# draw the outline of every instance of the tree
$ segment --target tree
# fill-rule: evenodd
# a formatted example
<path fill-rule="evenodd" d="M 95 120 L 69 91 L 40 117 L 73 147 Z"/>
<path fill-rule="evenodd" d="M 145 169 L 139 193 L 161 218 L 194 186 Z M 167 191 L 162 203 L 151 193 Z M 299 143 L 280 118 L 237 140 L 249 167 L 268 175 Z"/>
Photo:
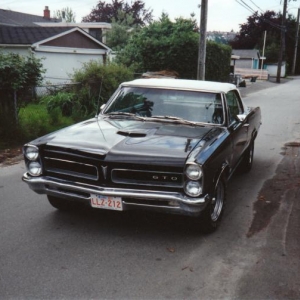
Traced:
<path fill-rule="evenodd" d="M 11 134 L 16 129 L 18 122 L 18 112 L 21 102 L 29 88 L 36 86 L 42 79 L 42 74 L 43 72 L 41 60 L 36 58 L 32 54 L 26 57 L 13 53 L 4 53 L 0 52 L 0 80 L 1 84 L 0 93 L 0 129 L 4 130 L 2 133 L 0 130 L 0 135 L 7 134 Z"/>
<path fill-rule="evenodd" d="M 65 19 L 67 23 L 76 23 L 76 15 L 73 11 L 72 8 L 66 7 L 60 10 L 54 11 L 54 16 L 59 19 Z M 62 15 L 65 14 L 65 16 Z"/>
<path fill-rule="evenodd" d="M 195 19 L 187 19 L 179 18 L 172 22 L 169 18 L 167 14 L 162 14 L 160 20 L 153 22 L 148 26 L 142 28 L 132 36 L 128 43 L 124 48 L 117 56 L 116 61 L 129 67 L 133 67 L 136 72 L 170 70 L 178 72 L 181 78 L 196 79 L 197 71 L 198 44 L 199 38 L 199 34 L 195 29 L 197 26 Z M 218 77 L 219 81 L 226 81 L 228 78 L 230 62 L 231 48 L 224 45 L 219 45 L 226 47 L 227 51 L 225 56 L 228 62 L 219 64 L 224 69 L 226 74 L 226 80 L 223 75 Z M 214 59 L 218 62 L 218 56 L 214 55 L 209 55 Z M 207 76 L 207 80 L 218 79 L 215 77 Z M 208 60 L 207 66 L 211 63 Z M 209 71 L 210 75 L 214 73 Z M 206 51 L 210 51 L 209 47 Z M 222 74 L 219 71 L 218 75 Z"/>
<path fill-rule="evenodd" d="M 152 15 L 152 10 L 145 8 L 145 3 L 140 0 L 136 0 L 130 4 L 121 0 L 112 0 L 111 4 L 107 3 L 104 1 L 99 1 L 95 8 L 93 8 L 91 13 L 87 16 L 82 19 L 83 22 L 106 22 L 110 23 L 114 20 L 116 22 L 123 22 L 127 15 L 131 15 L 133 18 L 133 24 L 142 26 L 147 24 L 151 22 L 153 18 Z M 124 13 L 122 16 L 119 12 L 124 11 Z"/>
<path fill-rule="evenodd" d="M 247 18 L 247 22 L 240 25 L 240 31 L 237 35 L 235 39 L 229 43 L 234 49 L 252 49 L 261 45 L 263 40 L 263 32 L 266 31 L 268 32 L 268 38 L 271 38 L 275 40 L 279 40 L 280 36 L 281 16 L 280 14 L 273 11 L 268 11 L 260 14 L 257 12 Z"/>
<path fill-rule="evenodd" d="M 113 17 L 111 25 L 113 25 L 112 26 L 111 30 L 107 31 L 106 36 L 106 42 L 109 47 L 115 51 L 118 51 L 124 48 L 128 42 L 129 39 L 132 34 L 137 30 L 138 26 L 134 24 L 134 19 L 132 15 L 133 14 L 127 14 L 123 11 L 121 10 L 119 11 L 118 12 L 118 20 L 120 21 L 116 21 Z"/>

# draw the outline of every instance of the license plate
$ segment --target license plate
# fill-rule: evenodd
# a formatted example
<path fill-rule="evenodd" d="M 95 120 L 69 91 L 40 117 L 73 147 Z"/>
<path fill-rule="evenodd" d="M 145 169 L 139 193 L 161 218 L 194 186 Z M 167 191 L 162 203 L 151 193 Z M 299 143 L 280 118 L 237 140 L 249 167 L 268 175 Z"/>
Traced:
<path fill-rule="evenodd" d="M 123 210 L 122 201 L 121 197 L 116 197 L 106 196 L 95 194 L 91 194 L 91 206 L 95 208 L 107 209 L 112 210 L 119 210 L 119 211 Z"/>

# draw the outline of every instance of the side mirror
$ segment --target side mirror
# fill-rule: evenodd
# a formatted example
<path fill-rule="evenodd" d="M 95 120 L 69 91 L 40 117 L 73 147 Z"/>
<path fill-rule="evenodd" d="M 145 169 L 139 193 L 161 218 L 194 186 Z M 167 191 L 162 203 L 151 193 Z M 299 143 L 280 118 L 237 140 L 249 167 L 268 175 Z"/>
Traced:
<path fill-rule="evenodd" d="M 246 115 L 242 114 L 236 116 L 236 120 L 239 122 L 243 122 L 246 118 Z"/>
<path fill-rule="evenodd" d="M 100 111 L 98 106 L 97 111 L 95 117 L 97 118 L 101 111 L 105 108 L 106 104 L 103 104 L 102 106 L 101 104 Z"/>

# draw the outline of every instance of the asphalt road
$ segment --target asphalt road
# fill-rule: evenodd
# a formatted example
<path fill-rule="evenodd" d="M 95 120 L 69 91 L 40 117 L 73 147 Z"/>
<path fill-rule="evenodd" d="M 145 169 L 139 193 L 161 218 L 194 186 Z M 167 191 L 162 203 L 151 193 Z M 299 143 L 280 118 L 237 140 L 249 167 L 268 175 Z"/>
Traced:
<path fill-rule="evenodd" d="M 300 293 L 300 159 L 300 104 L 299 89 L 300 77 L 284 83 L 254 92 L 256 86 L 249 86 L 244 91 L 246 105 L 262 107 L 263 125 L 256 141 L 253 170 L 247 175 L 236 174 L 230 183 L 228 191 L 228 201 L 222 225 L 214 234 L 204 235 L 195 230 L 191 219 L 175 216 L 134 212 L 111 212 L 96 210 L 85 210 L 69 213 L 62 213 L 54 209 L 48 204 L 45 196 L 35 194 L 20 180 L 25 166 L 21 163 L 0 168 L 0 299 L 300 299 Z"/>

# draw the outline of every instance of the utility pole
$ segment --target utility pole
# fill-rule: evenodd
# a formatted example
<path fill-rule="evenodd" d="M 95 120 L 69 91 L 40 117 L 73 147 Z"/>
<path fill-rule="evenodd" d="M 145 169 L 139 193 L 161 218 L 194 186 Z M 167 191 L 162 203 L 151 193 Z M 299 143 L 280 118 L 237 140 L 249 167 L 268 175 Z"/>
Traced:
<path fill-rule="evenodd" d="M 198 80 L 205 80 L 205 71 L 206 51 L 206 47 L 207 27 L 207 18 L 208 4 L 208 0 L 201 0 L 201 4 L 200 23 L 200 34 L 199 41 L 198 58 L 197 79 Z"/>
<path fill-rule="evenodd" d="M 297 22 L 296 27 L 296 37 L 294 53 L 292 69 L 292 75 L 295 75 L 296 60 L 297 54 L 298 43 L 299 35 L 299 24 L 300 12 L 300 8 L 298 8 Z"/>
<path fill-rule="evenodd" d="M 286 22 L 286 18 L 287 4 L 287 0 L 284 0 L 283 12 L 281 30 L 281 43 L 279 57 L 278 63 L 277 74 L 276 82 L 279 83 L 280 83 L 281 73 L 282 62 L 284 53 L 285 53 L 285 40 Z"/>
<path fill-rule="evenodd" d="M 262 58 L 261 65 L 261 78 L 259 79 L 262 79 L 262 74 L 264 61 L 265 57 L 264 55 L 265 51 L 266 37 L 267 31 L 264 32 L 264 36 L 263 51 L 262 56 L 261 60 Z"/>

